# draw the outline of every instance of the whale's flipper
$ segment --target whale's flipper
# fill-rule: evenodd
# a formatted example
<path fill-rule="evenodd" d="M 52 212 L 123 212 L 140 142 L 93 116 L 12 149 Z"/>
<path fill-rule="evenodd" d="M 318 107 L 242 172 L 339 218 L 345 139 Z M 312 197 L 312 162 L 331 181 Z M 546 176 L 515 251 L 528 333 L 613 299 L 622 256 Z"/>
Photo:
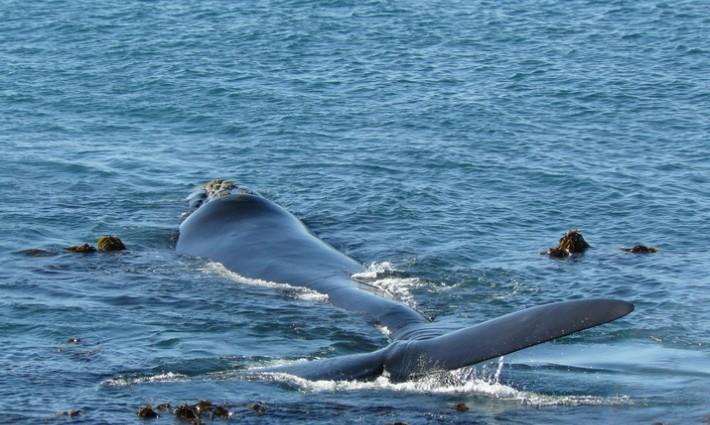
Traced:
<path fill-rule="evenodd" d="M 620 318 L 633 311 L 633 305 L 623 301 L 603 299 L 591 299 L 553 303 L 534 307 L 516 312 L 470 327 L 425 340 L 396 341 L 385 348 L 371 353 L 359 354 L 265 369 L 262 372 L 282 372 L 310 379 L 355 379 L 376 376 L 386 371 L 392 379 L 399 381 L 434 370 L 453 370 L 513 352 Z"/>

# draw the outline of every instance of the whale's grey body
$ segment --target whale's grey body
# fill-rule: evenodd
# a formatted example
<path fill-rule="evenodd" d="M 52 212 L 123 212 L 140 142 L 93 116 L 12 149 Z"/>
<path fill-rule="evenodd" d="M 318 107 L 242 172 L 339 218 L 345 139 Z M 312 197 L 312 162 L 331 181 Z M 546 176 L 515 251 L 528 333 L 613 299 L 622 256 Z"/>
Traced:
<path fill-rule="evenodd" d="M 373 322 L 388 327 L 393 343 L 378 351 L 267 369 L 271 372 L 284 372 L 310 379 L 353 379 L 377 376 L 385 371 L 394 379 L 400 380 L 435 369 L 451 370 L 477 363 L 622 317 L 633 310 L 633 305 L 622 301 L 602 299 L 580 300 L 548 304 L 527 309 L 444 335 L 419 313 L 404 304 L 378 296 L 362 287 L 350 277 L 363 269 L 361 265 L 316 237 L 294 216 L 273 202 L 253 193 L 238 193 L 219 197 L 200 204 L 181 224 L 176 248 L 179 253 L 207 258 L 221 263 L 227 268 L 243 276 L 305 287 L 327 295 L 330 302 L 336 306 L 358 313 Z"/>

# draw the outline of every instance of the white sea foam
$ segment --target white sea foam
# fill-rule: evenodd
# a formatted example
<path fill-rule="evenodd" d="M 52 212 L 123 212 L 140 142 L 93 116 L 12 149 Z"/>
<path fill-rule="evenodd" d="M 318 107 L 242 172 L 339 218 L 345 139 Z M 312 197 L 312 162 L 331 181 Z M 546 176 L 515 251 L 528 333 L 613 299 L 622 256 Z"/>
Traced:
<path fill-rule="evenodd" d="M 376 291 L 384 293 L 385 295 L 407 304 L 413 308 L 416 308 L 416 302 L 411 292 L 412 289 L 424 286 L 425 284 L 421 279 L 414 277 L 405 277 L 400 275 L 390 262 L 385 261 L 377 263 L 371 263 L 365 271 L 353 274 L 352 279 L 362 284 L 370 287 Z"/>
<path fill-rule="evenodd" d="M 206 380 L 265 379 L 285 383 L 306 392 L 320 393 L 327 392 L 385 391 L 426 394 L 479 395 L 501 401 L 536 407 L 553 406 L 572 406 L 599 405 L 614 406 L 635 404 L 629 396 L 602 397 L 589 395 L 553 395 L 521 390 L 499 382 L 500 373 L 504 361 L 502 356 L 493 375 L 487 376 L 479 376 L 476 368 L 465 368 L 454 371 L 432 373 L 419 378 L 403 382 L 392 382 L 385 374 L 372 381 L 314 380 L 309 380 L 285 373 L 258 372 L 263 367 L 273 367 L 305 362 L 307 359 L 289 360 L 276 360 L 262 364 L 247 377 L 241 372 L 213 372 L 201 378 Z M 120 387 L 143 384 L 158 383 L 183 382 L 192 379 L 186 375 L 172 372 L 166 372 L 153 375 L 133 376 L 118 376 L 102 381 L 101 385 Z"/>
<path fill-rule="evenodd" d="M 312 301 L 327 302 L 328 295 L 306 288 L 292 285 L 285 283 L 280 283 L 264 280 L 246 277 L 227 269 L 223 264 L 216 262 L 209 262 L 201 269 L 204 271 L 218 274 L 231 280 L 242 284 L 267 288 L 270 288 L 281 291 L 295 298 L 299 299 Z"/>
<path fill-rule="evenodd" d="M 142 376 L 118 376 L 107 379 L 101 382 L 102 385 L 121 387 L 138 384 L 162 382 L 178 382 L 188 380 L 189 376 L 171 372 L 167 372 L 154 375 Z"/>
<path fill-rule="evenodd" d="M 322 380 L 311 381 L 296 376 L 283 373 L 264 374 L 277 381 L 286 383 L 306 392 L 338 392 L 383 390 L 387 391 L 415 393 L 480 395 L 490 397 L 496 400 L 517 403 L 523 405 L 539 407 L 547 406 L 616 405 L 629 405 L 634 403 L 628 396 L 602 397 L 587 395 L 552 395 L 520 390 L 508 385 L 496 381 L 495 377 L 485 378 L 477 377 L 469 370 L 436 373 L 414 380 L 394 383 L 385 376 L 381 376 L 373 381 L 344 381 Z"/>

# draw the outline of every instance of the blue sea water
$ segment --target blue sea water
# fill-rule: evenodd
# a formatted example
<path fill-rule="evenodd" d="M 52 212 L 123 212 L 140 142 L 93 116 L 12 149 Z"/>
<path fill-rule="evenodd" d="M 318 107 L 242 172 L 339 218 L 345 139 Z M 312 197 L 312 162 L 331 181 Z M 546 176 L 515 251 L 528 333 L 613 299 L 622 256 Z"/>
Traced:
<path fill-rule="evenodd" d="M 183 403 L 206 399 L 232 406 L 234 423 L 486 423 L 707 423 L 710 413 L 710 249 L 710 9 L 707 1 L 305 1 L 5 1 L 0 1 L 0 229 L 0 423 L 135 423 L 137 407 L 149 403 Z M 227 177 L 258 191 L 292 211 L 323 239 L 369 267 L 361 277 L 451 328 L 467 326 L 529 306 L 584 297 L 612 297 L 634 302 L 637 311 L 620 320 L 468 369 L 408 382 L 310 382 L 294 378 L 274 381 L 244 379 L 240 373 L 256 366 L 371 351 L 387 345 L 387 337 L 358 317 L 331 306 L 315 293 L 231 275 L 217 264 L 174 254 L 174 239 L 187 193 L 212 177 Z M 582 229 L 593 250 L 575 260 L 553 260 L 539 254 L 573 226 Z M 63 254 L 63 246 L 92 241 L 101 234 L 118 234 L 129 247 L 127 252 L 99 255 Z M 631 255 L 619 249 L 639 243 L 659 247 L 656 255 Z M 31 247 L 60 253 L 33 258 L 18 252 Z M 259 399 L 268 406 L 259 416 L 245 406 Z M 69 408 L 82 411 L 79 417 L 56 416 Z M 453 410 L 456 403 L 467 403 L 467 413 Z M 154 423 L 174 423 L 165 413 Z"/>

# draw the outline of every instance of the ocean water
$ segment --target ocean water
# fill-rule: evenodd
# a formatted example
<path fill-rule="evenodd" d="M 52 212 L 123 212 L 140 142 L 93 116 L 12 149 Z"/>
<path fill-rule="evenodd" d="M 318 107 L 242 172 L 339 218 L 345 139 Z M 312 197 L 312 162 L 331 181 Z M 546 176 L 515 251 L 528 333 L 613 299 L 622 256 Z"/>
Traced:
<path fill-rule="evenodd" d="M 0 332 L 0 423 L 135 423 L 137 407 L 149 403 L 193 403 L 202 398 L 230 405 L 233 423 L 515 423 L 708 423 L 710 412 L 710 249 L 710 15 L 707 1 L 297 1 L 4 1 L 0 2 Z M 323 239 L 368 267 L 360 277 L 454 330 L 536 304 L 587 297 L 610 297 L 632 301 L 637 309 L 624 319 L 466 369 L 411 381 L 311 382 L 284 375 L 268 380 L 244 378 L 243 372 L 253 367 L 375 350 L 388 344 L 387 335 L 354 315 L 331 306 L 317 293 L 233 275 L 218 264 L 176 255 L 173 244 L 187 193 L 213 177 L 229 178 L 256 190 L 292 211 Z M 594 249 L 574 260 L 553 260 L 539 254 L 576 226 Z M 97 256 L 62 253 L 62 246 L 93 241 L 101 234 L 119 234 L 130 250 Z M 641 243 L 658 247 L 657 255 L 631 255 L 619 248 Z M 38 247 L 58 255 L 32 258 L 18 251 Z M 268 410 L 259 416 L 246 405 L 261 400 Z M 78 417 L 57 416 L 69 409 L 81 410 Z M 165 413 L 153 423 L 176 422 Z M 454 411 L 456 403 L 467 403 L 468 412 Z"/>

